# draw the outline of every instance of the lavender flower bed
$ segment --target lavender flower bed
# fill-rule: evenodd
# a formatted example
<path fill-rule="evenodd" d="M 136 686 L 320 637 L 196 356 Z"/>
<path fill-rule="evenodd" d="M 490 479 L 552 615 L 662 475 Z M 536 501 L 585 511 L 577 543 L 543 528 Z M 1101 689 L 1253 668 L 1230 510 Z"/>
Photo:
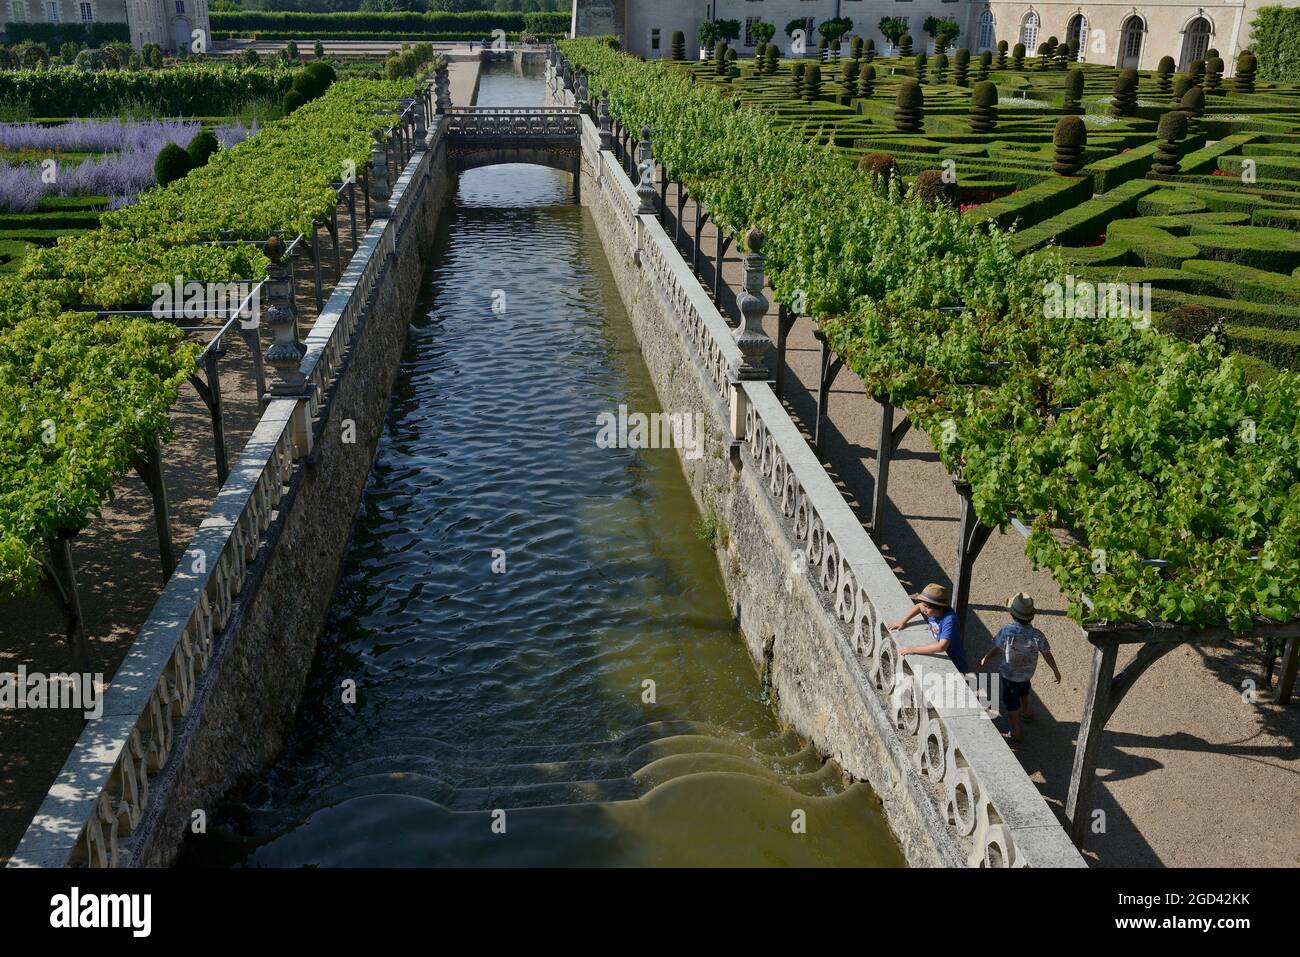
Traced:
<path fill-rule="evenodd" d="M 52 183 L 44 181 L 42 165 L 35 162 L 13 165 L 0 158 L 0 211 L 32 212 L 43 195 L 101 195 L 110 197 L 109 209 L 133 203 L 136 195 L 154 184 L 153 166 L 159 151 L 170 141 L 186 147 L 202 127 L 194 121 L 163 120 L 140 123 L 111 122 L 71 122 L 47 128 L 31 124 L 0 124 L 0 148 L 13 150 L 98 151 L 104 155 L 78 163 L 59 163 Z M 239 123 L 216 126 L 213 134 L 226 149 L 257 131 L 256 122 L 250 130 Z"/>

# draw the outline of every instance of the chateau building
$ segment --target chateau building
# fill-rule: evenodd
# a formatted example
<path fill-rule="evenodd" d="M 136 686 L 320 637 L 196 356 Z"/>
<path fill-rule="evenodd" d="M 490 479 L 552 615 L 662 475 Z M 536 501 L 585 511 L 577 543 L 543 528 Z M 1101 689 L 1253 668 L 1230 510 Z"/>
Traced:
<path fill-rule="evenodd" d="M 708 19 L 738 20 L 742 26 L 736 45 L 742 52 L 755 46 L 750 27 L 760 20 L 776 25 L 775 41 L 788 56 L 791 40 L 784 30 L 795 19 L 804 19 L 810 53 L 816 52 L 816 25 L 833 17 L 849 17 L 854 25 L 845 41 L 856 35 L 873 39 L 883 55 L 893 51 L 877 25 L 886 16 L 905 18 L 916 50 L 933 52 L 933 41 L 922 29 L 928 16 L 953 20 L 961 29 L 953 47 L 968 47 L 974 54 L 996 48 L 998 42 L 1023 43 L 1030 55 L 1051 35 L 1063 43 L 1078 38 L 1081 61 L 1152 70 L 1164 56 L 1171 56 L 1181 71 L 1211 48 L 1219 50 L 1230 73 L 1237 53 L 1249 45 L 1250 26 L 1256 8 L 1267 5 L 1300 6 L 1300 0 L 1242 0 L 1199 4 L 1176 0 L 1078 2 L 978 0 L 573 0 L 572 30 L 575 35 L 618 34 L 629 51 L 650 58 L 670 56 L 672 32 L 682 30 L 687 38 L 688 56 L 698 56 L 697 30 Z"/>
<path fill-rule="evenodd" d="M 102 23 L 125 23 L 129 28 L 131 42 L 137 49 L 149 42 L 158 44 L 164 51 L 173 53 L 182 48 L 191 49 L 195 30 L 203 31 L 205 46 L 210 36 L 208 0 L 0 0 L 0 31 L 6 32 L 11 23 L 85 24 Z"/>

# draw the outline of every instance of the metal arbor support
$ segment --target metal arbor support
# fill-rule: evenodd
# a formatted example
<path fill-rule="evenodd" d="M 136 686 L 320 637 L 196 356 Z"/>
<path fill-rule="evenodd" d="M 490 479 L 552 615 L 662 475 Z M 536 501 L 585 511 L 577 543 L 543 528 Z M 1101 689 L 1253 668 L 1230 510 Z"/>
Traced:
<path fill-rule="evenodd" d="M 954 584 L 953 607 L 958 616 L 958 624 L 964 637 L 966 629 L 971 576 L 974 563 L 994 529 L 982 523 L 975 513 L 971 499 L 971 484 L 961 479 L 954 479 L 954 485 L 960 498 L 960 518 L 958 552 L 953 578 Z"/>
<path fill-rule="evenodd" d="M 206 381 L 197 374 L 192 374 L 189 380 L 209 411 L 213 434 L 214 455 L 218 487 L 223 486 L 229 474 L 228 460 L 224 432 L 224 407 L 220 383 L 218 364 L 220 356 L 225 350 L 219 346 L 218 341 L 214 341 L 203 353 L 203 364 Z M 259 358 L 261 351 L 258 347 L 253 353 Z"/>
<path fill-rule="evenodd" d="M 1300 640 L 1295 635 L 1286 640 L 1283 650 L 1281 673 L 1277 688 L 1275 700 L 1279 704 L 1289 704 L 1293 693 L 1300 664 Z"/>
<path fill-rule="evenodd" d="M 819 327 L 814 334 L 821 346 L 819 370 L 819 378 L 814 433 L 814 450 L 819 461 L 825 461 L 825 439 L 829 424 L 828 407 L 831 386 L 844 366 L 841 358 L 833 353 Z"/>
<path fill-rule="evenodd" d="M 909 415 L 897 427 L 893 424 L 895 409 L 887 400 L 877 399 L 880 406 L 880 427 L 877 449 L 877 472 L 873 488 L 871 510 L 871 534 L 878 546 L 883 544 L 884 506 L 887 501 L 890 469 L 893 456 L 913 423 Z"/>
<path fill-rule="evenodd" d="M 162 468 L 161 446 L 156 434 L 144 458 L 135 463 L 135 470 L 151 493 L 158 540 L 163 584 L 167 583 L 176 566 L 165 480 Z"/>
<path fill-rule="evenodd" d="M 777 363 L 775 377 L 774 392 L 779 399 L 784 399 L 784 390 L 786 367 L 786 359 L 788 336 L 797 318 L 785 304 L 780 304 L 778 310 Z"/>
<path fill-rule="evenodd" d="M 45 575 L 45 584 L 64 613 L 65 625 L 65 638 L 72 653 L 75 670 L 84 674 L 90 673 L 91 667 L 89 643 L 79 595 L 71 544 L 76 532 L 61 531 L 46 540 L 49 557 L 42 562 Z"/>
<path fill-rule="evenodd" d="M 705 225 L 709 222 L 709 213 L 700 206 L 697 201 L 694 231 L 691 268 L 694 274 L 698 277 L 699 271 L 699 253 L 702 233 Z"/>
<path fill-rule="evenodd" d="M 677 204 L 676 219 L 674 231 L 674 242 L 676 247 L 680 250 L 681 237 L 682 233 L 682 219 L 687 199 L 687 195 L 682 182 L 676 180 L 677 192 Z"/>

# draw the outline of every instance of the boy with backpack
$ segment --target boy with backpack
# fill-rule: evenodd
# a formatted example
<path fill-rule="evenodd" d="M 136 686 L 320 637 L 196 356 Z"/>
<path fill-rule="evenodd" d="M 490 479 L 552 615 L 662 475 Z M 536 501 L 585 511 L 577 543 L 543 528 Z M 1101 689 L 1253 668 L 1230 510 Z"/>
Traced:
<path fill-rule="evenodd" d="M 1035 671 L 1040 654 L 1052 670 L 1055 682 L 1060 684 L 1061 676 L 1045 635 L 1030 624 L 1036 612 L 1032 598 L 1024 592 L 1012 597 L 1007 606 L 1014 621 L 1002 627 L 994 637 L 994 647 L 987 652 L 980 661 L 981 668 L 999 653 L 1003 659 L 999 667 L 1003 704 L 1012 729 L 1003 735 L 1017 742 L 1022 736 L 1020 721 L 1023 712 L 1024 719 L 1031 719 L 1029 707 L 1030 682 Z"/>

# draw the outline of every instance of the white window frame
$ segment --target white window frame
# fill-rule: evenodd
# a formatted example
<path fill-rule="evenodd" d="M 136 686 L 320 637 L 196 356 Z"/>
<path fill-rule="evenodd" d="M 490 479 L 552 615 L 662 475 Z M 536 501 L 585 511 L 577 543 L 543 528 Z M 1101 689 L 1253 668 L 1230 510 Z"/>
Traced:
<path fill-rule="evenodd" d="M 1041 19 L 1035 11 L 1029 10 L 1022 20 L 1020 42 L 1024 45 L 1027 56 L 1032 56 L 1036 54 L 1041 23 Z"/>
<path fill-rule="evenodd" d="M 93 0 L 79 0 L 78 7 L 78 11 L 81 23 L 95 23 L 95 10 Z"/>
<path fill-rule="evenodd" d="M 980 15 L 979 21 L 978 48 L 976 52 L 980 53 L 994 49 L 996 45 L 996 23 L 992 10 L 986 9 Z"/>
<path fill-rule="evenodd" d="M 61 22 L 61 13 L 59 0 L 45 0 L 44 7 L 46 22 L 53 23 L 57 23 Z"/>

